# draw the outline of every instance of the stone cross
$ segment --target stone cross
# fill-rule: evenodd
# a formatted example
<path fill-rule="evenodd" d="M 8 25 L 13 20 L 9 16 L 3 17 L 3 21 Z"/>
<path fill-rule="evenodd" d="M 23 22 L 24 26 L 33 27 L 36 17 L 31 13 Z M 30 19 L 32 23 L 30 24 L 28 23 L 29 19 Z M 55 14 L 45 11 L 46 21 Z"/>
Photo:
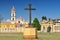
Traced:
<path fill-rule="evenodd" d="M 31 7 L 32 5 L 33 4 L 29 4 L 29 8 L 25 8 L 25 10 L 29 10 L 29 25 L 31 25 L 31 17 L 32 19 L 31 12 L 32 10 L 36 10 L 36 9 Z"/>

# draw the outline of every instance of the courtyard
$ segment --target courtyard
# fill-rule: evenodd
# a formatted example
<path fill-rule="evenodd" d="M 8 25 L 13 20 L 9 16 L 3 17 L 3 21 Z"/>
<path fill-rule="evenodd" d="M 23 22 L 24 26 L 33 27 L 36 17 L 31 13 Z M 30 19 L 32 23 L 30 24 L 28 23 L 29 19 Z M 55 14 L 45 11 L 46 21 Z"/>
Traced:
<path fill-rule="evenodd" d="M 60 33 L 40 33 L 36 34 L 38 35 L 38 38 L 36 39 L 25 39 L 23 38 L 23 34 L 21 33 L 0 33 L 0 40 L 60 40 Z"/>

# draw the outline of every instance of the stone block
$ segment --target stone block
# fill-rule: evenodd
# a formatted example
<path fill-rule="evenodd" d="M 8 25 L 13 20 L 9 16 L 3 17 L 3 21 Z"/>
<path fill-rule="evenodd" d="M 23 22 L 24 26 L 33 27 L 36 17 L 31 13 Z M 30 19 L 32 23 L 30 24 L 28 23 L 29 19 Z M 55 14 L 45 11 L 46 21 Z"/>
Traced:
<path fill-rule="evenodd" d="M 23 37 L 27 39 L 31 38 L 35 38 L 33 39 L 37 38 L 37 33 L 36 28 L 25 28 L 23 33 Z"/>

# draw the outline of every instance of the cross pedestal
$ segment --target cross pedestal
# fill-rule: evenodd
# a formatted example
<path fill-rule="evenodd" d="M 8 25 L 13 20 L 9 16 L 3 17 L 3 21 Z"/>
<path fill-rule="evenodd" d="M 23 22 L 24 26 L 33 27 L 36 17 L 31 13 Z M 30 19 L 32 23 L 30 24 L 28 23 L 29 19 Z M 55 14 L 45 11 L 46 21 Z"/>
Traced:
<path fill-rule="evenodd" d="M 23 35 L 25 36 L 22 36 L 26 39 L 33 39 L 37 38 L 37 33 L 36 28 L 25 28 L 24 31 Z"/>

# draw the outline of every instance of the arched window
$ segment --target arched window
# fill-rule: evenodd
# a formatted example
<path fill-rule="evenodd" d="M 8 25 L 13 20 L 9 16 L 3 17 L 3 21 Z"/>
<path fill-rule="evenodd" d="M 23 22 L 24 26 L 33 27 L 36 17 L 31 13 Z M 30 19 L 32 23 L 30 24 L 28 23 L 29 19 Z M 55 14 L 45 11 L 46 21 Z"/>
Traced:
<path fill-rule="evenodd" d="M 51 27 L 50 26 L 47 28 L 47 32 L 50 32 L 51 31 Z"/>
<path fill-rule="evenodd" d="M 14 17 L 14 14 L 13 15 Z"/>
<path fill-rule="evenodd" d="M 47 31 L 45 30 L 45 26 L 43 26 L 43 32 Z"/>
<path fill-rule="evenodd" d="M 14 18 L 13 19 L 14 21 Z"/>
<path fill-rule="evenodd" d="M 20 23 L 20 21 L 17 22 Z"/>
<path fill-rule="evenodd" d="M 43 30 L 45 30 L 45 27 L 43 27 Z"/>

